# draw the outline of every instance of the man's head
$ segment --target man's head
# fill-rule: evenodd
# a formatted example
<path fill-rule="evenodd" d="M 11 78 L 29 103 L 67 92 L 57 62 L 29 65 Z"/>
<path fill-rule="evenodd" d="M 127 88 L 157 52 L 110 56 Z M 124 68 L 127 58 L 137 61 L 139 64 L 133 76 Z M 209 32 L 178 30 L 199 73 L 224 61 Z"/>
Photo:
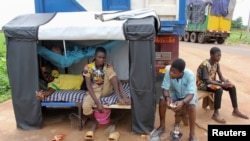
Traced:
<path fill-rule="evenodd" d="M 176 59 L 172 62 L 170 70 L 170 77 L 173 79 L 181 78 L 183 75 L 183 74 L 185 67 L 185 61 L 183 59 L 179 58 L 177 59 Z"/>
<path fill-rule="evenodd" d="M 46 66 L 43 66 L 39 69 L 41 69 L 40 72 L 41 70 L 41 75 L 42 79 L 48 83 L 53 81 L 54 79 L 54 78 L 51 74 L 51 69 L 50 68 Z"/>
<path fill-rule="evenodd" d="M 97 66 L 102 65 L 105 63 L 106 59 L 106 52 L 105 48 L 101 47 L 97 47 L 95 51 L 95 60 L 94 58 L 95 62 L 95 63 Z"/>
<path fill-rule="evenodd" d="M 214 62 L 219 62 L 221 58 L 221 50 L 217 47 L 212 47 L 210 50 L 210 60 Z"/>
<path fill-rule="evenodd" d="M 54 52 L 61 55 L 63 54 L 62 48 L 61 48 L 58 46 L 52 46 L 50 49 Z"/>

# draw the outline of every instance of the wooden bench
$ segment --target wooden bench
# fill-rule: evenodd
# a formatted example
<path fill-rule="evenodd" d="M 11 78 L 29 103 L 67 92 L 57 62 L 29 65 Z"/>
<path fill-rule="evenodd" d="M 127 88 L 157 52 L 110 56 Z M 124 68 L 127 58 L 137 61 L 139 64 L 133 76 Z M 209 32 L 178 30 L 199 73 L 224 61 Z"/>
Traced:
<path fill-rule="evenodd" d="M 206 109 L 208 106 L 210 110 L 213 110 L 214 108 L 214 94 L 211 92 L 204 91 L 200 90 L 197 90 L 198 100 L 199 102 L 202 98 L 202 108 L 205 109 Z M 175 113 L 175 124 L 180 124 L 181 120 L 185 126 L 188 126 L 189 120 L 188 122 L 188 117 L 187 108 L 185 105 L 182 109 L 176 112 Z"/>
<path fill-rule="evenodd" d="M 201 90 L 197 90 L 198 100 L 201 100 L 202 98 L 202 108 L 206 109 L 208 106 L 210 110 L 213 110 L 214 108 L 214 94 L 211 92 L 209 92 Z"/>
<path fill-rule="evenodd" d="M 117 109 L 131 109 L 131 105 L 123 105 L 117 104 L 114 104 L 110 105 L 104 105 L 104 108 Z"/>

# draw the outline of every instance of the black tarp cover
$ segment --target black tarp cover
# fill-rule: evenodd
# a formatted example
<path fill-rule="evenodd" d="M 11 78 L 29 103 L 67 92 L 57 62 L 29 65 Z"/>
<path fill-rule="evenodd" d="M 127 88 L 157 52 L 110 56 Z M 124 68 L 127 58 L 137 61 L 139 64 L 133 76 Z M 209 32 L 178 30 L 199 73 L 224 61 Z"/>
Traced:
<path fill-rule="evenodd" d="M 12 93 L 13 104 L 17 127 L 24 130 L 30 130 L 42 128 L 42 115 L 40 101 L 36 99 L 35 92 L 39 88 L 38 75 L 37 48 L 37 42 L 39 39 L 39 28 L 52 22 L 56 14 L 44 13 L 46 14 L 31 14 L 19 16 L 9 22 L 2 27 L 6 38 L 7 54 L 7 67 Z M 154 120 L 156 99 L 154 69 L 154 40 L 159 24 L 153 15 L 145 18 L 133 19 L 129 19 L 124 22 L 123 28 L 125 39 L 130 41 L 129 54 L 129 72 L 132 102 L 132 132 L 137 133 L 149 133 L 154 127 Z M 84 38 L 79 38 L 76 40 L 87 40 Z M 65 19 L 69 21 L 74 19 Z M 51 38 L 50 40 L 59 40 Z M 63 40 L 67 40 L 65 37 Z"/>
<path fill-rule="evenodd" d="M 14 110 L 17 127 L 26 130 L 38 129 L 42 127 L 42 118 L 41 107 L 40 103 L 36 98 L 35 91 L 39 89 L 38 78 L 38 72 L 37 51 L 36 44 L 38 27 L 53 18 L 54 14 L 33 14 L 31 15 L 26 15 L 18 17 L 14 19 L 8 23 L 3 27 L 4 33 L 6 37 L 7 55 L 7 67 L 10 84 L 12 93 L 12 97 Z"/>

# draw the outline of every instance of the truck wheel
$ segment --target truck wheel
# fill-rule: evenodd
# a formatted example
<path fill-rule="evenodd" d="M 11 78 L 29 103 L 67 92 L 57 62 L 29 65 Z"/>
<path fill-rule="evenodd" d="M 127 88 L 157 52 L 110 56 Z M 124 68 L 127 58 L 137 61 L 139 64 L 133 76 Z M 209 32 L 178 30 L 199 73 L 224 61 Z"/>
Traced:
<path fill-rule="evenodd" d="M 215 43 L 215 40 L 210 40 L 212 39 L 206 41 L 209 43 Z"/>
<path fill-rule="evenodd" d="M 190 36 L 190 41 L 193 43 L 197 43 L 197 33 L 196 32 L 192 32 Z"/>
<path fill-rule="evenodd" d="M 184 37 L 180 35 L 179 36 L 179 41 L 184 41 Z"/>
<path fill-rule="evenodd" d="M 189 42 L 190 40 L 190 36 L 189 32 L 185 32 L 184 37 L 184 41 Z"/>
<path fill-rule="evenodd" d="M 223 44 L 225 40 L 224 38 L 220 37 L 218 38 L 216 39 L 218 40 L 216 40 L 218 44 Z"/>
<path fill-rule="evenodd" d="M 204 33 L 199 33 L 198 36 L 198 42 L 202 44 L 206 42 L 205 41 Z"/>

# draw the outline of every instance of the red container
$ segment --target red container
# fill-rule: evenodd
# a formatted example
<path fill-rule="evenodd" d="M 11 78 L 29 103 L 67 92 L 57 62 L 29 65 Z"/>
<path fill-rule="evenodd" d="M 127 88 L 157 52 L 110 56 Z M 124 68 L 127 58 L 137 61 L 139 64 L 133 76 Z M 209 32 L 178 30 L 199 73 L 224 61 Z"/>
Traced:
<path fill-rule="evenodd" d="M 94 109 L 94 115 L 96 119 L 100 125 L 104 125 L 110 123 L 110 118 L 111 110 L 107 108 L 106 110 L 105 108 L 103 113 L 100 112 L 96 109 Z"/>
<path fill-rule="evenodd" d="M 174 59 L 178 58 L 179 54 L 179 36 L 177 35 L 158 35 L 155 40 L 155 57 L 156 55 L 155 62 L 156 72 L 158 72 L 161 70 L 159 69 L 164 69 L 166 65 L 170 65 Z"/>

